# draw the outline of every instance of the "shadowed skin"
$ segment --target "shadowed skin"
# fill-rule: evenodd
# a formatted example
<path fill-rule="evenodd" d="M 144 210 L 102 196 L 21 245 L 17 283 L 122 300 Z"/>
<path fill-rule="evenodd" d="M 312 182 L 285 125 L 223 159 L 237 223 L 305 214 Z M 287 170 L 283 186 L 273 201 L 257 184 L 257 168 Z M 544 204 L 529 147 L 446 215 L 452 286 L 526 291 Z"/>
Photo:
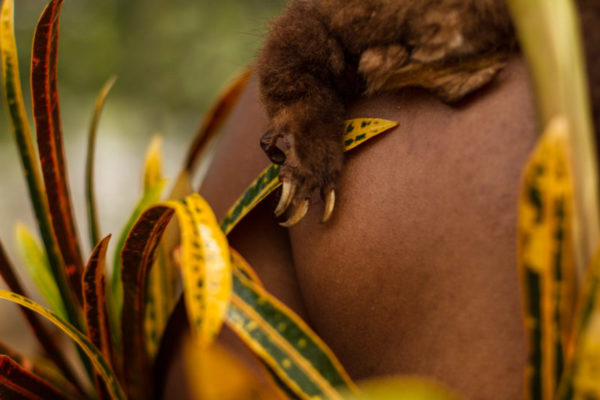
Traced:
<path fill-rule="evenodd" d="M 424 87 L 446 102 L 455 102 L 490 82 L 502 67 L 514 44 L 514 36 L 509 15 L 503 0 L 313 0 L 292 0 L 286 11 L 272 23 L 265 45 L 257 60 L 261 97 L 270 121 L 265 134 L 260 141 L 262 148 L 273 162 L 283 164 L 279 177 L 292 189 L 277 209 L 278 216 L 291 201 L 296 210 L 288 224 L 301 218 L 313 191 L 319 189 L 324 198 L 336 188 L 343 165 L 342 126 L 348 101 L 360 94 L 373 94 L 408 87 Z M 286 156 L 278 146 L 279 138 L 289 150 Z"/>

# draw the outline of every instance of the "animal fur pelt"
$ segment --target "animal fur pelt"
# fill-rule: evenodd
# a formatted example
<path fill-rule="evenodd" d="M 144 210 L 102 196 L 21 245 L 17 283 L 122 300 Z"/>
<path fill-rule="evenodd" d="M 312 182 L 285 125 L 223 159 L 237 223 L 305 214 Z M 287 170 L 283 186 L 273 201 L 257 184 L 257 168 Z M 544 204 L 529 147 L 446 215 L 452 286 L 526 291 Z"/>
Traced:
<path fill-rule="evenodd" d="M 358 95 L 376 93 L 410 86 L 426 88 L 445 102 L 455 102 L 490 82 L 502 68 L 509 54 L 517 48 L 510 16 L 504 0 L 291 0 L 285 12 L 272 23 L 264 47 L 259 55 L 258 64 L 261 97 L 270 119 L 269 129 L 261 139 L 261 145 L 271 160 L 282 165 L 280 178 L 283 182 L 282 196 L 275 214 L 280 215 L 293 203 L 295 210 L 284 226 L 292 226 L 306 214 L 312 192 L 319 189 L 326 202 L 324 221 L 331 215 L 335 200 L 335 188 L 343 166 L 342 128 L 347 102 Z M 600 7 L 598 0 L 580 0 L 587 37 L 600 37 L 597 23 Z M 600 70 L 599 46 L 588 42 L 588 60 L 596 70 Z M 600 106 L 600 80 L 592 75 L 592 90 L 597 111 Z"/>

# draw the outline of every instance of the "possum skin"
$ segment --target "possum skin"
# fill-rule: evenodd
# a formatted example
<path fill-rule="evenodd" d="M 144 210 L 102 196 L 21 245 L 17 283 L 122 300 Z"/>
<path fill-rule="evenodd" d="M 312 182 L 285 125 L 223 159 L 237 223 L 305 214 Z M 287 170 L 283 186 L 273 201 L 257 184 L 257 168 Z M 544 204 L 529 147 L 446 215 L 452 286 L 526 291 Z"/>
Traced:
<path fill-rule="evenodd" d="M 293 204 L 294 211 L 284 226 L 292 226 L 306 215 L 312 193 L 318 189 L 326 202 L 324 221 L 328 220 L 335 205 L 335 188 L 343 166 L 343 125 L 347 101 L 359 95 L 369 95 L 411 86 L 425 88 L 446 102 L 455 102 L 490 82 L 503 67 L 509 54 L 515 51 L 515 36 L 508 10 L 502 0 L 292 0 L 284 13 L 273 21 L 257 63 L 261 98 L 270 119 L 268 130 L 261 139 L 261 145 L 272 162 L 282 165 L 279 177 L 283 184 L 282 196 L 276 210 L 278 217 Z"/>

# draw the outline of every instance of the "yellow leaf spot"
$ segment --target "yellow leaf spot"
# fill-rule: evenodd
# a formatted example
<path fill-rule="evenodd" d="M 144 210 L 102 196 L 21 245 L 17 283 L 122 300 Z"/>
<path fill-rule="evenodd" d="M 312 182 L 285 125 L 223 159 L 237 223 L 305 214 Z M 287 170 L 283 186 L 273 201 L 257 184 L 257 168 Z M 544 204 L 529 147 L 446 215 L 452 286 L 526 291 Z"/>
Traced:
<path fill-rule="evenodd" d="M 298 347 L 303 349 L 304 348 L 306 347 L 307 343 L 306 339 L 302 338 L 303 339 L 299 339 L 297 345 L 298 343 Z"/>
<path fill-rule="evenodd" d="M 252 331 L 252 330 L 256 329 L 257 325 L 255 321 L 249 321 L 246 326 L 246 328 L 248 331 Z"/>
<path fill-rule="evenodd" d="M 281 322 L 278 325 L 278 327 L 279 331 L 284 332 L 287 327 L 287 325 L 285 323 Z"/>
<path fill-rule="evenodd" d="M 292 365 L 290 360 L 286 358 L 282 362 L 282 366 L 287 369 L 288 368 L 292 367 L 290 366 Z"/>

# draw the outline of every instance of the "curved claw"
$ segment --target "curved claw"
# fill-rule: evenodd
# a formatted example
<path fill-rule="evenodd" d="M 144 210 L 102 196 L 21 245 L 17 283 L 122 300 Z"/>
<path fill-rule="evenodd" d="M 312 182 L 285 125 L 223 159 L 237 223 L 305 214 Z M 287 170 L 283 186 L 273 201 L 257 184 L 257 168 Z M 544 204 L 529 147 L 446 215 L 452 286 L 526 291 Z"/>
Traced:
<path fill-rule="evenodd" d="M 274 212 L 277 217 L 281 216 L 287 209 L 290 205 L 292 201 L 294 194 L 295 194 L 296 186 L 291 184 L 288 180 L 284 180 L 283 183 L 281 196 L 278 204 Z"/>
<path fill-rule="evenodd" d="M 321 221 L 322 223 L 326 223 L 330 218 L 334 210 L 336 197 L 335 196 L 335 191 L 334 189 L 330 189 L 325 196 L 325 209 L 323 217 Z"/>
<path fill-rule="evenodd" d="M 288 228 L 293 226 L 297 224 L 301 220 L 302 220 L 307 213 L 309 208 L 309 200 L 305 199 L 296 209 L 293 215 L 286 221 L 279 224 L 282 226 Z"/>

